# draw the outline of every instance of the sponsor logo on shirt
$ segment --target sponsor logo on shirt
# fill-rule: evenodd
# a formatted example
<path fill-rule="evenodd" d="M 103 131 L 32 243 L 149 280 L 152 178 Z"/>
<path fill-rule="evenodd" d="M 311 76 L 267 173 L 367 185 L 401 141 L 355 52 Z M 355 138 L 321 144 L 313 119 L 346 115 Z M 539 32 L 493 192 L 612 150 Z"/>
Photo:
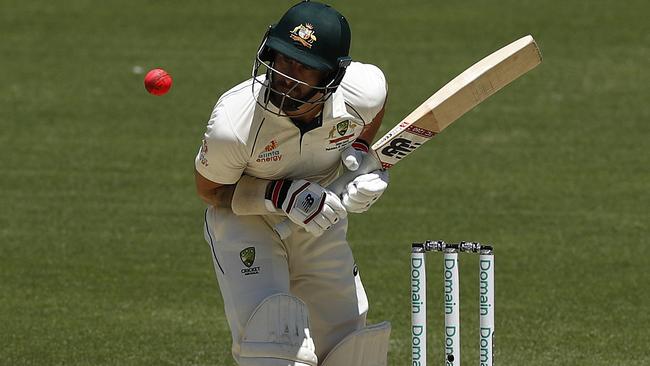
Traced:
<path fill-rule="evenodd" d="M 354 131 L 359 125 L 353 122 L 347 120 L 338 123 L 338 124 L 332 127 L 328 134 L 329 146 L 326 147 L 326 151 L 337 150 L 341 150 L 349 145 L 354 137 L 355 136 Z"/>
<path fill-rule="evenodd" d="M 258 274 L 260 270 L 260 266 L 253 267 L 255 260 L 255 247 L 248 247 L 240 252 L 240 258 L 242 262 L 247 268 L 240 269 L 243 275 L 253 275 Z"/>
<path fill-rule="evenodd" d="M 265 146 L 264 151 L 259 154 L 256 160 L 258 163 L 273 162 L 282 160 L 282 155 L 278 148 L 278 144 L 276 140 L 272 140 L 269 144 Z"/>
<path fill-rule="evenodd" d="M 202 145 L 201 150 L 199 154 L 199 160 L 202 165 L 206 167 L 208 167 L 208 161 L 206 157 L 206 153 L 208 152 L 208 148 L 206 140 L 205 141 L 205 137 L 202 141 Z"/>
<path fill-rule="evenodd" d="M 349 126 L 350 126 L 350 122 L 346 120 L 346 121 L 341 122 L 336 125 L 336 129 L 339 134 L 339 135 L 344 136 L 347 131 Z"/>

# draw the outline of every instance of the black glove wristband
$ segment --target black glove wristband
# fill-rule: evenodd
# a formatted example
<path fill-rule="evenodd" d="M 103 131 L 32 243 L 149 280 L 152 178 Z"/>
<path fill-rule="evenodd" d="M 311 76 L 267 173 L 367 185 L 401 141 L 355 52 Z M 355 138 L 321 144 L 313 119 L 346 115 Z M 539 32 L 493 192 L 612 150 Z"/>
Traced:
<path fill-rule="evenodd" d="M 290 187 L 293 181 L 287 179 L 283 179 L 270 182 L 267 187 L 265 194 L 265 198 L 271 201 L 276 208 L 281 209 Z"/>

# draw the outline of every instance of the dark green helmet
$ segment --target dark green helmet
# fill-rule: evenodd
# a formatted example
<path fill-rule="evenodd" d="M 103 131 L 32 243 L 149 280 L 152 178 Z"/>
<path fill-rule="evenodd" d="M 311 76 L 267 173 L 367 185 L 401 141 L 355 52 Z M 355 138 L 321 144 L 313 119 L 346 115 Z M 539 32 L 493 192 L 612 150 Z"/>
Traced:
<path fill-rule="evenodd" d="M 306 0 L 291 7 L 282 17 L 278 23 L 270 26 L 258 50 L 253 70 L 253 89 L 256 83 L 262 84 L 267 87 L 266 93 L 280 94 L 283 99 L 278 108 L 289 107 L 294 110 L 304 103 L 317 104 L 322 104 L 334 93 L 341 82 L 347 67 L 351 62 L 349 54 L 351 35 L 348 22 L 340 13 L 328 5 Z M 275 73 L 279 73 L 272 65 L 276 51 L 309 67 L 324 72 L 326 76 L 319 85 L 309 85 L 313 90 L 313 95 L 320 94 L 320 98 L 295 99 L 284 93 L 271 89 L 269 83 Z M 293 80 L 297 83 L 306 84 L 301 81 L 293 79 L 281 73 L 281 75 Z M 267 70 L 261 72 L 264 76 L 260 76 L 260 67 Z M 268 110 L 266 102 L 263 106 Z"/>
<path fill-rule="evenodd" d="M 286 12 L 277 24 L 271 26 L 267 38 L 266 45 L 269 49 L 277 51 L 296 60 L 305 65 L 323 71 L 335 71 L 340 67 L 342 62 L 349 60 L 349 54 L 351 34 L 347 20 L 338 11 L 327 5 L 318 2 L 304 1 L 295 5 Z"/>

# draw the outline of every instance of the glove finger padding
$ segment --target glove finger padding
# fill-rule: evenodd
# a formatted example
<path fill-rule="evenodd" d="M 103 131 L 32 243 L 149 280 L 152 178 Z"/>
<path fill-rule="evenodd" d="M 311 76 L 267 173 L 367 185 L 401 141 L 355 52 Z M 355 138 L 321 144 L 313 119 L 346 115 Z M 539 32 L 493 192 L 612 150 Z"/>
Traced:
<path fill-rule="evenodd" d="M 371 196 L 380 195 L 385 191 L 388 186 L 389 180 L 388 172 L 379 170 L 368 174 L 366 174 L 356 178 L 352 183 L 354 183 L 356 187 L 358 192 L 367 196 Z"/>
<path fill-rule="evenodd" d="M 381 195 L 381 193 L 375 193 L 369 194 L 363 191 L 360 191 L 356 185 L 351 183 L 347 186 L 347 190 L 344 194 L 344 196 L 347 196 L 349 200 L 356 202 L 361 203 L 368 201 L 377 196 Z"/>
<path fill-rule="evenodd" d="M 322 215 L 327 221 L 326 223 L 328 227 L 334 225 L 339 222 L 340 218 L 338 214 L 336 214 L 334 210 L 328 205 L 325 205 L 321 213 Z"/>
<path fill-rule="evenodd" d="M 389 180 L 389 176 L 387 171 L 377 170 L 370 173 L 359 176 L 346 186 L 346 190 L 342 195 L 342 202 L 347 211 L 358 213 L 365 212 L 381 196 L 388 186 Z"/>
<path fill-rule="evenodd" d="M 345 207 L 342 203 L 340 199 L 337 195 L 330 191 L 326 191 L 327 195 L 326 196 L 326 205 L 330 207 L 337 216 L 341 219 L 345 218 L 347 215 L 347 211 Z"/>
<path fill-rule="evenodd" d="M 315 218 L 314 217 L 313 223 L 314 223 L 323 231 L 327 230 L 333 225 L 325 216 L 321 215 L 320 215 Z"/>
<path fill-rule="evenodd" d="M 343 196 L 342 201 L 346 208 L 348 212 L 359 213 L 360 213 L 364 212 L 368 210 L 371 204 L 372 203 L 366 202 L 358 202 L 351 199 L 347 193 L 344 193 Z"/>

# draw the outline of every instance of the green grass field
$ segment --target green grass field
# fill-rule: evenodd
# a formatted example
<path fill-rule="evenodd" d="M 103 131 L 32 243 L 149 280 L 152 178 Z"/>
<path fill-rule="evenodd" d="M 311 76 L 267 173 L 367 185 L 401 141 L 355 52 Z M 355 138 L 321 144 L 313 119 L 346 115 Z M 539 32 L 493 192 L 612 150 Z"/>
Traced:
<path fill-rule="evenodd" d="M 650 7 L 646 1 L 466 1 L 462 2 L 338 0 L 331 2 L 349 18 L 353 33 L 352 57 L 381 66 L 388 78 L 390 93 L 383 133 L 433 92 L 477 60 L 510 41 L 529 33 L 535 36 L 545 57 L 542 65 L 471 112 L 393 170 L 390 189 L 369 213 L 351 217 L 350 239 L 371 302 L 370 321 L 392 320 L 390 365 L 410 365 L 409 248 L 412 241 L 431 239 L 484 241 L 496 245 L 497 328 L 496 361 L 501 365 L 650 365 L 650 238 L 650 88 L 650 28 L 646 20 Z M 202 237 L 203 203 L 196 197 L 193 184 L 193 160 L 213 104 L 221 93 L 250 75 L 252 59 L 266 26 L 276 20 L 293 1 L 34 1 L 2 0 L 0 20 L 0 365 L 231 365 L 230 339 L 208 249 Z M 477 315 L 475 257 L 461 263 L 464 365 L 477 364 Z M 429 260 L 430 319 L 429 362 L 438 365 L 442 359 L 440 257 Z M 134 67 L 165 67 L 176 79 L 171 93 L 163 97 L 148 96 Z"/>

